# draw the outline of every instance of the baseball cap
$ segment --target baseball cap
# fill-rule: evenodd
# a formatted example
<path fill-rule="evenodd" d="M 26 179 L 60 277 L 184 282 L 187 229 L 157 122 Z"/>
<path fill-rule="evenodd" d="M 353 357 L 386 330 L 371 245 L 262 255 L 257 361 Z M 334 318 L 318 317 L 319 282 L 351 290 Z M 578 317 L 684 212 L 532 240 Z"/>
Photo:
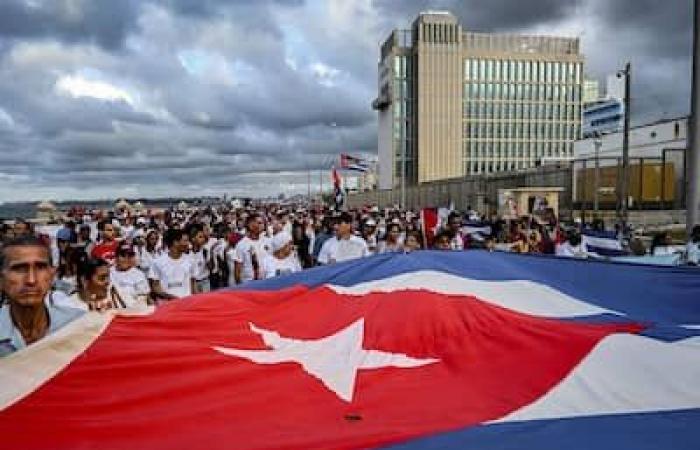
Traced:
<path fill-rule="evenodd" d="M 118 256 L 131 256 L 135 255 L 135 252 L 133 246 L 127 243 L 122 243 L 117 247 L 116 254 Z"/>
<path fill-rule="evenodd" d="M 371 218 L 365 222 L 365 226 L 374 227 L 377 225 L 375 220 Z"/>

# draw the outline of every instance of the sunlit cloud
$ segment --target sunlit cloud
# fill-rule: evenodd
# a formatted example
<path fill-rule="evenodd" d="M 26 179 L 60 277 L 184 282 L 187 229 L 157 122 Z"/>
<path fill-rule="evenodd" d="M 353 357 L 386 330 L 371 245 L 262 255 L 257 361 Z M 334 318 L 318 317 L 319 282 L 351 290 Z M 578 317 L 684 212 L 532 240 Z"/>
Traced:
<path fill-rule="evenodd" d="M 77 75 L 67 75 L 59 78 L 56 82 L 55 87 L 58 92 L 77 98 L 85 97 L 114 102 L 117 101 L 123 101 L 131 105 L 135 104 L 133 97 L 125 90 L 103 81 L 89 80 Z"/>

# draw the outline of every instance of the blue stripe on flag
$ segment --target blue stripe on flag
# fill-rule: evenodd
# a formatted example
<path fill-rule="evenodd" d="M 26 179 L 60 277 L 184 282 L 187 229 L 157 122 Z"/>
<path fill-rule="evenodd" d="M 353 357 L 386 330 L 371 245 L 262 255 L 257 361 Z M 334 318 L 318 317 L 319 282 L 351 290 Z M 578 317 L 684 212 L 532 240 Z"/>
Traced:
<path fill-rule="evenodd" d="M 564 419 L 530 421 L 478 426 L 410 441 L 406 443 L 389 447 L 393 450 L 433 449 L 448 450 L 465 450 L 469 449 L 488 450 L 520 450 L 524 449 L 549 450 L 613 450 L 628 448 L 638 450 L 660 450 L 664 449 L 695 450 L 700 448 L 700 434 L 697 430 L 700 419 L 700 409 L 653 413 L 611 415 Z"/>

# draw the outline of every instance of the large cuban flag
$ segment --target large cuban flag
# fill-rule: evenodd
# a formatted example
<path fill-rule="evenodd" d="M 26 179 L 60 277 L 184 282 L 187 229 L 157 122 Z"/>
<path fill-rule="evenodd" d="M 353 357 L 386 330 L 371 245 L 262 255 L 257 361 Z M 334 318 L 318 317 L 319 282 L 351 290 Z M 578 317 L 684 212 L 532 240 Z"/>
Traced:
<path fill-rule="evenodd" d="M 172 302 L 143 317 L 88 314 L 51 337 L 0 361 L 0 432 L 3 448 L 40 449 L 333 449 L 386 447 L 412 449 L 699 449 L 700 437 L 700 275 L 694 270 L 475 251 L 382 255 L 251 284 L 240 290 L 223 291 Z"/>

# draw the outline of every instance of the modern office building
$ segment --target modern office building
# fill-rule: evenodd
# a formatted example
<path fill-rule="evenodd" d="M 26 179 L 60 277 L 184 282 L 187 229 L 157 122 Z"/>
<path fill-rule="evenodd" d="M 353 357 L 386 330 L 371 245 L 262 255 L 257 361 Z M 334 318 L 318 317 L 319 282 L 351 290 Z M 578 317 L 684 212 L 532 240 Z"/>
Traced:
<path fill-rule="evenodd" d="M 580 136 L 583 56 L 579 53 L 579 39 L 554 37 L 465 32 L 454 15 L 447 12 L 420 13 L 410 30 L 394 30 L 382 45 L 379 66 L 379 93 L 372 106 L 379 112 L 379 188 L 387 189 L 399 186 L 404 175 L 407 184 L 534 167 L 546 160 L 569 160 L 573 154 L 573 142 Z"/>
<path fill-rule="evenodd" d="M 586 78 L 584 76 L 583 87 L 582 102 L 585 106 L 585 104 L 594 102 L 599 100 L 601 96 L 600 93 L 600 86 L 598 80 Z"/>
<path fill-rule="evenodd" d="M 582 138 L 589 138 L 622 131 L 625 113 L 624 108 L 624 78 L 612 75 L 607 77 L 607 81 L 604 95 L 599 95 L 594 98 L 584 96 L 582 111 Z M 598 81 L 586 80 L 586 83 L 594 84 L 598 87 Z M 584 94 L 585 92 L 586 85 L 584 85 Z M 593 92 L 592 87 L 589 92 Z"/>

